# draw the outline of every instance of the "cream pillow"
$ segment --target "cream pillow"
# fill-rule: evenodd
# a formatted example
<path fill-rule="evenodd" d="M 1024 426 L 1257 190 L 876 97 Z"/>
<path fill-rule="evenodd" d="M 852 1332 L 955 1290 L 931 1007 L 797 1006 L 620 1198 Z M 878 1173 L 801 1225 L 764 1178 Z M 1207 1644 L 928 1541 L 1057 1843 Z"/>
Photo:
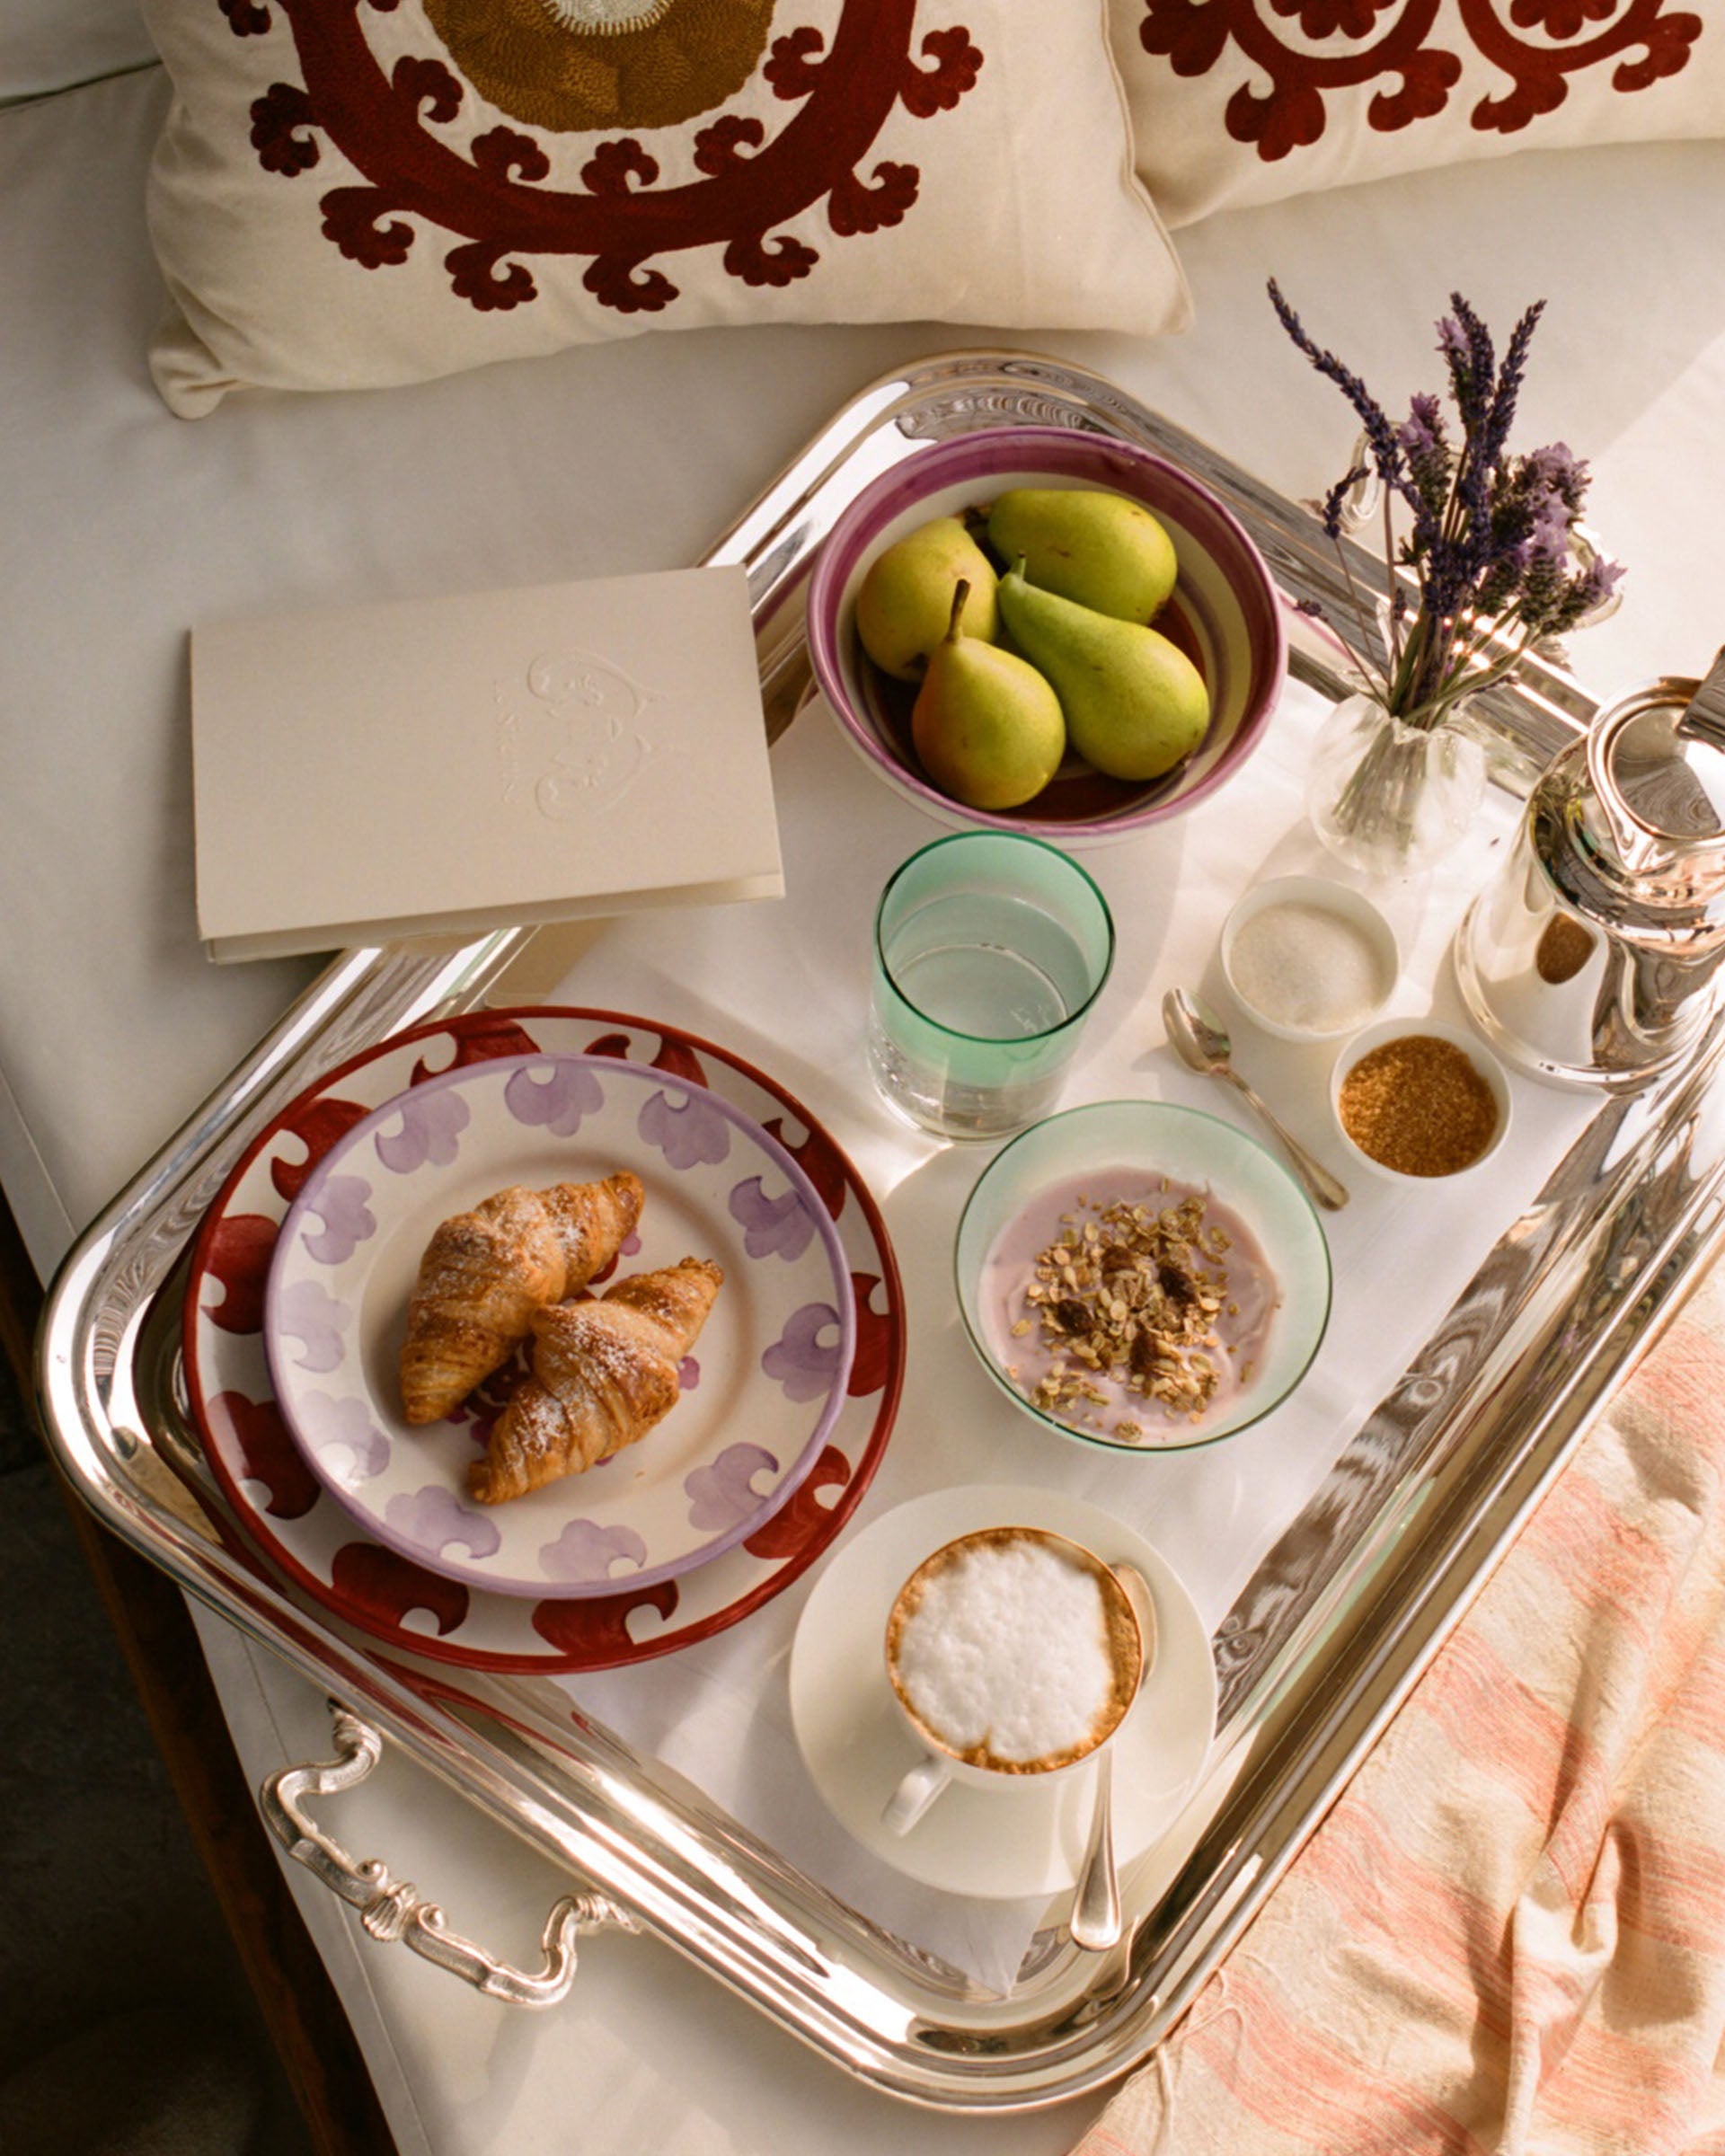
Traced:
<path fill-rule="evenodd" d="M 1171 227 L 1188 224 L 1210 212 L 1441 164 L 1536 148 L 1725 135 L 1725 11 L 1655 0 L 1112 0 L 1112 32 L 1131 112 L 1140 172 Z"/>
<path fill-rule="evenodd" d="M 240 384 L 302 389 L 384 385 L 653 329 L 748 323 L 936 320 L 1022 327 L 1091 327 L 1149 335 L 1186 326 L 1190 306 L 1178 261 L 1132 168 L 1130 136 L 1098 0 L 1031 8 L 1008 0 L 146 0 L 175 94 L 153 163 L 147 203 L 153 240 L 180 316 L 151 354 L 156 383 L 175 411 L 192 417 Z"/>

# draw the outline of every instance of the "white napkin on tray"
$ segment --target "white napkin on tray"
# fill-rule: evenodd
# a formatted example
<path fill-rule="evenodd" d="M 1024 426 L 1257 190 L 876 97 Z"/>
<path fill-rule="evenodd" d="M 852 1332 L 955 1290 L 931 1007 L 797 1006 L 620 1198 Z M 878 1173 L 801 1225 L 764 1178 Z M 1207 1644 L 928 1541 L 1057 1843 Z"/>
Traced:
<path fill-rule="evenodd" d="M 909 1329 L 907 1380 L 894 1436 L 847 1534 L 921 1492 L 963 1482 L 1040 1482 L 1099 1504 L 1148 1537 L 1181 1575 L 1212 1630 L 1357 1429 L 1582 1129 L 1595 1104 L 1512 1077 L 1513 1130 L 1487 1181 L 1408 1192 L 1356 1172 L 1348 1210 L 1325 1217 L 1337 1282 L 1329 1332 L 1313 1368 L 1290 1399 L 1257 1426 L 1214 1447 L 1172 1456 L 1111 1456 L 1052 1439 L 1003 1401 L 962 1335 L 951 1285 L 958 1212 L 993 1149 L 943 1145 L 898 1126 L 874 1096 L 862 1058 L 873 906 L 889 872 L 939 830 L 862 767 L 817 698 L 772 754 L 788 886 L 783 902 L 640 916 L 607 928 L 560 986 L 560 997 L 659 1016 L 724 1043 L 788 1086 L 849 1154 L 880 1202 L 903 1273 Z M 995 1988 L 1009 1986 L 1041 1924 L 1064 1918 L 1066 1903 L 982 1901 L 916 1885 L 854 1841 L 830 1816 L 803 1766 L 788 1715 L 785 1669 L 799 1613 L 831 1553 L 783 1595 L 721 1636 L 640 1667 L 559 1681 L 584 1710 L 700 1783 L 765 1841 L 870 1919 Z M 1291 680 L 1264 742 L 1236 778 L 1190 815 L 1082 856 L 1114 909 L 1119 940 L 1115 970 L 1090 1023 L 1062 1105 L 1129 1095 L 1177 1100 L 1255 1127 L 1233 1091 L 1185 1071 L 1165 1045 L 1159 1011 L 1164 988 L 1184 983 L 1234 1019 L 1216 967 L 1216 935 L 1227 908 L 1250 882 L 1276 874 L 1335 871 L 1303 824 L 1301 780 L 1323 700 Z M 1448 967 L 1449 938 L 1469 898 L 1493 870 L 1514 828 L 1514 804 L 1495 795 L 1464 850 L 1425 887 L 1376 894 L 1402 935 L 1404 968 L 1392 1012 L 1462 1018 Z M 1326 1102 L 1332 1047 L 1280 1044 L 1241 1021 L 1234 1027 L 1238 1060 L 1300 1137 L 1340 1172 L 1346 1167 Z"/>

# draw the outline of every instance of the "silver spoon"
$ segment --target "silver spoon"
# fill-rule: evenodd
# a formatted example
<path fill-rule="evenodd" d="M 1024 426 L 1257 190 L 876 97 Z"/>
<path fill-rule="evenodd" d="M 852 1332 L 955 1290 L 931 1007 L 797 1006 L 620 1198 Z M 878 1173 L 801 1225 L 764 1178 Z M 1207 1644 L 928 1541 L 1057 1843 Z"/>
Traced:
<path fill-rule="evenodd" d="M 1184 990 L 1170 989 L 1163 999 L 1163 1014 L 1170 1043 L 1185 1064 L 1195 1072 L 1225 1079 L 1242 1093 L 1286 1149 L 1294 1167 L 1315 1204 L 1337 1211 L 1349 1203 L 1349 1190 L 1306 1151 L 1231 1063 L 1231 1041 L 1226 1032 Z"/>
<path fill-rule="evenodd" d="M 1104 1951 L 1119 1942 L 1123 1928 L 1111 1822 L 1111 1780 L 1112 1745 L 1105 1747 L 1098 1758 L 1090 1837 L 1078 1877 L 1069 1928 L 1074 1942 L 1085 1950 Z M 1154 1660 L 1156 1648 L 1156 1623 L 1154 1601 L 1143 1575 L 1128 1562 L 1111 1567 L 1134 1609 L 1144 1648 L 1138 1681 L 1141 1688 Z"/>

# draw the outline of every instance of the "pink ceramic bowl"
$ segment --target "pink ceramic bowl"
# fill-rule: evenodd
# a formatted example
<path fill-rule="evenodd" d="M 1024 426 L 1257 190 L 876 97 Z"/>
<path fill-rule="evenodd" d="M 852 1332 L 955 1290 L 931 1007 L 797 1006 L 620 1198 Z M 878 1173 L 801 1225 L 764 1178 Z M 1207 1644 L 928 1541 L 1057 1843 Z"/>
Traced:
<path fill-rule="evenodd" d="M 1213 494 L 1180 468 L 1143 448 L 1102 435 L 1054 427 L 1001 427 L 958 437 L 917 452 L 866 488 L 843 513 L 817 558 L 808 594 L 808 631 L 812 665 L 820 687 L 847 740 L 893 789 L 944 825 L 1024 832 L 1067 847 L 1119 839 L 1193 807 L 1236 773 L 1260 741 L 1278 700 L 1286 667 L 1286 642 L 1278 596 L 1262 558 L 1236 518 Z M 1179 559 L 1179 584 L 1154 625 L 1184 648 L 1203 673 L 1211 694 L 1212 723 L 1199 748 L 1168 775 L 1146 784 L 1109 779 L 1072 756 L 1043 793 L 1016 810 L 971 809 L 939 791 L 924 774 L 910 740 L 915 687 L 886 677 L 865 658 L 854 631 L 855 596 L 871 563 L 889 544 L 933 517 L 986 503 L 1009 487 L 1036 486 L 1113 490 L 1146 505 L 1168 530 Z"/>

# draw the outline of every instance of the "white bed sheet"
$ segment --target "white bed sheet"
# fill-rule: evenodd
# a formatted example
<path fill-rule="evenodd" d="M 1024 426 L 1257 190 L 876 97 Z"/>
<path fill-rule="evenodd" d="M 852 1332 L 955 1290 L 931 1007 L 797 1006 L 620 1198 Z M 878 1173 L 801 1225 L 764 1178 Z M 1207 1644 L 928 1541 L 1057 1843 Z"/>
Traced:
<path fill-rule="evenodd" d="M 961 340 L 940 326 L 667 334 L 374 396 L 234 400 L 195 427 L 171 419 L 149 389 L 142 352 L 161 298 L 141 228 L 141 173 L 165 90 L 145 74 L 0 112 L 0 277 L 9 331 L 0 348 L 0 1176 L 44 1271 L 109 1195 L 219 1080 L 312 969 L 297 965 L 208 968 L 192 920 L 183 637 L 191 622 L 226 612 L 491 586 L 677 564 L 694 558 L 836 404 L 887 367 Z M 1092 364 L 1292 495 L 1313 494 L 1333 478 L 1352 431 L 1340 400 L 1287 348 L 1261 295 L 1269 273 L 1386 401 L 1438 380 L 1426 329 L 1458 287 L 1494 323 L 1547 296 L 1517 440 L 1566 437 L 1594 462 L 1593 522 L 1631 570 L 1623 611 L 1577 647 L 1578 670 L 1606 694 L 1661 672 L 1700 672 L 1725 636 L 1725 146 L 1689 144 L 1517 158 L 1237 213 L 1181 235 L 1199 310 L 1190 336 L 1161 344 L 997 334 Z M 1082 2106 L 1011 2122 L 916 2118 L 846 2081 L 657 1947 L 606 1939 L 588 1943 L 571 2001 L 543 2018 L 500 2009 L 403 1953 L 361 1941 L 346 1911 L 295 1869 L 294 1886 L 351 2015 L 401 2147 L 452 2156 L 500 2147 L 681 2156 L 802 2148 L 851 2156 L 907 2133 L 940 2152 L 1054 2152 L 1077 2138 Z M 333 1821 L 342 1836 L 445 1900 L 456 1924 L 529 1961 L 555 1876 L 404 1761 L 393 1757 Z M 248 1774 L 323 1751 L 325 1719 L 314 1692 L 206 1617 L 205 1645 Z"/>

